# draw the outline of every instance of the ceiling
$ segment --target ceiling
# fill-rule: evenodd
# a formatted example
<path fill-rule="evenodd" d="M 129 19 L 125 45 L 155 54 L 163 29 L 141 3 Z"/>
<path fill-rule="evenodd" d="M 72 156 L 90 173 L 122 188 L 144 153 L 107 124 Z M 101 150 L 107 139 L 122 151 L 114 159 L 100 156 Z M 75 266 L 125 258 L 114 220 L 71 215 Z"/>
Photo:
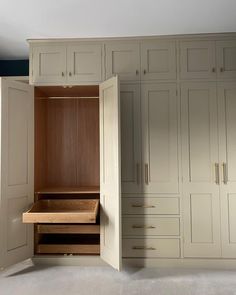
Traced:
<path fill-rule="evenodd" d="M 232 32 L 236 32 L 236 0 L 115 0 L 20 0 L 0 0 L 0 59 L 23 59 L 28 57 L 28 48 L 26 39 L 31 38 L 55 38 L 106 37 L 164 35 L 199 33 Z"/>

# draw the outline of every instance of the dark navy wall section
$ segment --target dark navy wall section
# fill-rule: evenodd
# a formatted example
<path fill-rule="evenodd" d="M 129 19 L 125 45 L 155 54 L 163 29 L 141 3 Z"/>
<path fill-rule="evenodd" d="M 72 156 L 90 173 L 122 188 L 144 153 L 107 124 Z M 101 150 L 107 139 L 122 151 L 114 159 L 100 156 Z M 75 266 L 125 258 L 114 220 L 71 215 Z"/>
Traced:
<path fill-rule="evenodd" d="M 27 60 L 0 60 L 0 76 L 28 76 L 29 74 L 29 61 Z"/>

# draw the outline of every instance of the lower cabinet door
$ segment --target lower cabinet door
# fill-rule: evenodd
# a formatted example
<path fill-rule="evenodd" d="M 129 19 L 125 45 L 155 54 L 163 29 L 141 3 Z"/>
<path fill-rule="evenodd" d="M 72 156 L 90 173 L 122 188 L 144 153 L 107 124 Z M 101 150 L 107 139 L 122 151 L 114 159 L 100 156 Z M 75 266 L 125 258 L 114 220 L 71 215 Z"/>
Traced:
<path fill-rule="evenodd" d="M 180 256 L 180 241 L 181 240 L 172 238 L 174 239 L 168 238 L 169 239 L 162 238 L 164 239 L 158 238 L 127 238 L 123 239 L 123 257 L 126 258 L 179 258 Z"/>
<path fill-rule="evenodd" d="M 220 209 L 219 186 L 220 179 L 219 170 L 217 115 L 217 104 L 216 87 L 215 83 L 183 83 L 181 87 L 181 122 L 182 154 L 183 189 L 184 231 L 184 257 L 221 257 L 220 217 Z"/>
<path fill-rule="evenodd" d="M 221 226 L 222 248 L 222 256 L 225 258 L 236 258 L 236 186 L 236 152 L 235 154 L 236 146 L 235 128 L 236 108 L 236 82 L 220 82 L 218 85 L 218 109 L 220 110 L 219 115 L 219 134 L 220 170 L 221 177 L 220 188 L 221 210 Z"/>

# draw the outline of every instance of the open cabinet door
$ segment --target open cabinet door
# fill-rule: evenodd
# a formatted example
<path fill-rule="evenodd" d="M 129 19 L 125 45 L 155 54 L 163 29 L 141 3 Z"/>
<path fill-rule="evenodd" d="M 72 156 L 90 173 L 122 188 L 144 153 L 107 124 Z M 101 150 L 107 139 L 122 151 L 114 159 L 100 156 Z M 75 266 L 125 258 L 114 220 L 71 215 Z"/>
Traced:
<path fill-rule="evenodd" d="M 101 258 L 116 269 L 121 270 L 121 185 L 120 152 L 120 113 L 119 86 L 118 77 L 114 77 L 100 84 L 100 187 L 101 219 L 101 235 L 100 239 L 101 251 Z"/>
<path fill-rule="evenodd" d="M 1 118 L 0 135 L 1 160 L 0 171 L 0 242 L 0 267 L 4 268 L 11 265 L 31 257 L 33 253 L 33 226 L 22 224 L 22 214 L 33 201 L 34 191 L 33 192 L 34 174 L 33 166 L 34 150 L 34 105 L 33 88 L 25 83 L 12 81 L 5 78 L 0 78 L 0 114 Z"/>

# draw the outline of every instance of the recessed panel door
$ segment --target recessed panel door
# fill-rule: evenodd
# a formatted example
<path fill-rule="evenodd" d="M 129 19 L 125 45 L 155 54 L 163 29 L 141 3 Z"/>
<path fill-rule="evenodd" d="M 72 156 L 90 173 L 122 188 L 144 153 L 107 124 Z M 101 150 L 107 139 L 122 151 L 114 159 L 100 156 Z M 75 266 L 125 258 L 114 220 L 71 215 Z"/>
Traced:
<path fill-rule="evenodd" d="M 226 258 L 236 258 L 236 182 L 236 139 L 235 135 L 236 117 L 236 86 L 234 82 L 222 82 L 218 84 L 218 98 L 219 120 L 219 136 L 220 166 L 220 190 L 221 206 L 222 252 L 222 256 Z"/>
<path fill-rule="evenodd" d="M 179 189 L 178 162 L 178 100 L 176 92 L 176 84 L 166 84 L 148 84 L 142 85 L 142 137 L 142 145 L 143 162 L 142 169 L 143 180 L 142 191 L 149 193 L 178 193 Z"/>
<path fill-rule="evenodd" d="M 22 223 L 22 213 L 33 203 L 34 195 L 33 185 L 34 181 L 33 159 L 34 155 L 34 107 L 33 88 L 23 83 L 11 81 L 5 79 L 1 79 L 1 187 L 0 210 L 0 267 L 6 267 L 26 259 L 33 256 L 33 229 L 32 225 L 26 225 Z"/>
<path fill-rule="evenodd" d="M 140 93 L 140 84 L 123 84 L 120 91 L 121 107 L 121 168 L 122 190 L 123 193 L 135 193 L 140 192 L 142 184 L 141 181 L 141 166 L 142 168 L 141 159 L 141 116 Z"/>
<path fill-rule="evenodd" d="M 219 190 L 219 171 L 217 113 L 217 106 L 216 87 L 215 83 L 207 83 L 184 83 L 181 87 L 181 112 L 182 158 L 183 188 L 184 229 L 184 257 L 218 257 L 221 255 L 220 234 L 220 213 Z"/>
<path fill-rule="evenodd" d="M 36 85 L 65 85 L 67 80 L 67 73 L 66 50 L 66 45 L 56 45 L 52 45 L 38 46 L 33 48 L 33 55 L 32 62 L 33 60 L 32 71 L 33 71 L 32 76 L 32 83 Z"/>
<path fill-rule="evenodd" d="M 100 244 L 101 250 L 101 258 L 116 269 L 120 271 L 121 265 L 121 184 L 121 175 L 120 142 L 120 105 L 119 84 L 118 77 L 114 77 L 100 84 L 100 135 L 100 180 L 101 228 Z"/>

